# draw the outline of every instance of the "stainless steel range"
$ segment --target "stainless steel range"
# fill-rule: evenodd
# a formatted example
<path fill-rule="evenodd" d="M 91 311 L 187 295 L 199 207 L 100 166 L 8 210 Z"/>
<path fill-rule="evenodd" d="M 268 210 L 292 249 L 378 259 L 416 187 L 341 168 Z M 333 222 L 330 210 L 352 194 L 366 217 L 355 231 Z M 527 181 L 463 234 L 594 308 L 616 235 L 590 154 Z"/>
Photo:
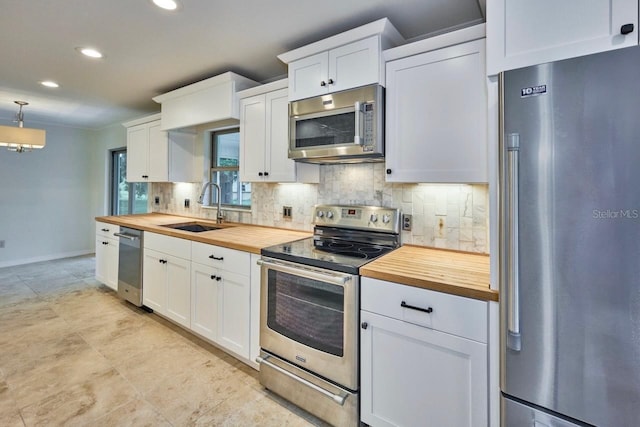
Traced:
<path fill-rule="evenodd" d="M 314 208 L 314 237 L 274 246 L 262 250 L 260 357 L 260 382 L 267 388 L 335 426 L 352 426 L 359 424 L 359 347 L 358 343 L 359 305 L 359 267 L 400 246 L 400 218 L 398 209 L 361 206 L 321 205 Z"/>

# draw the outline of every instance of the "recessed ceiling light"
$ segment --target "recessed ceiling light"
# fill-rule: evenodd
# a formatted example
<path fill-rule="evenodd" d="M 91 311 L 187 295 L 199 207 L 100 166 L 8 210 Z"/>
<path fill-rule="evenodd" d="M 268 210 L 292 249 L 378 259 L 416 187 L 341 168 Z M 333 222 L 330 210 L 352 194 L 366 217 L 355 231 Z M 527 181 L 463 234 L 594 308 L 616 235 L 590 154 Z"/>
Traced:
<path fill-rule="evenodd" d="M 103 54 L 97 50 L 93 48 L 81 47 L 77 47 L 76 50 L 86 56 L 93 58 L 102 58 Z"/>
<path fill-rule="evenodd" d="M 53 81 L 43 81 L 39 83 L 42 85 L 51 88 L 58 88 L 59 86 L 59 84 Z"/>
<path fill-rule="evenodd" d="M 161 8 L 168 10 L 173 10 L 177 9 L 178 5 L 176 1 L 172 0 L 152 0 L 155 5 Z"/>

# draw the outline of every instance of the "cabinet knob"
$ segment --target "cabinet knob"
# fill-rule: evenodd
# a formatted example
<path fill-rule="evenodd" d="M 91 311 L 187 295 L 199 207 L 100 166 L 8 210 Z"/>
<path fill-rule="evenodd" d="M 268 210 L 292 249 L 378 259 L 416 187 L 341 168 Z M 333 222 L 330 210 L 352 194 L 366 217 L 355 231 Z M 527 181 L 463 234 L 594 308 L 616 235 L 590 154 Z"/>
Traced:
<path fill-rule="evenodd" d="M 258 172 L 258 174 L 261 178 L 263 176 L 263 172 Z"/>
<path fill-rule="evenodd" d="M 634 25 L 633 23 L 629 23 L 629 24 L 622 25 L 620 31 L 621 34 L 624 35 L 631 33 L 634 31 Z"/>
<path fill-rule="evenodd" d="M 367 329 L 368 327 L 368 323 L 366 322 L 362 322 L 361 326 L 363 330 L 364 329 Z"/>
<path fill-rule="evenodd" d="M 269 174 L 269 173 L 265 171 L 264 174 L 264 176 L 268 176 Z"/>
<path fill-rule="evenodd" d="M 321 80 L 320 86 L 324 87 L 325 86 L 328 84 L 323 80 L 322 82 Z"/>
<path fill-rule="evenodd" d="M 216 280 L 215 278 L 216 281 L 221 281 L 222 277 L 220 276 L 216 276 Z"/>
<path fill-rule="evenodd" d="M 393 172 L 392 171 L 391 169 L 386 169 L 386 174 L 389 175 Z"/>
<path fill-rule="evenodd" d="M 327 83 L 331 85 L 332 84 L 334 84 L 334 80 L 333 79 L 329 79 Z"/>
<path fill-rule="evenodd" d="M 217 279 L 217 276 L 213 275 L 212 275 L 209 277 L 213 280 Z"/>
<path fill-rule="evenodd" d="M 148 177 L 148 175 L 142 175 L 142 178 L 147 179 Z"/>

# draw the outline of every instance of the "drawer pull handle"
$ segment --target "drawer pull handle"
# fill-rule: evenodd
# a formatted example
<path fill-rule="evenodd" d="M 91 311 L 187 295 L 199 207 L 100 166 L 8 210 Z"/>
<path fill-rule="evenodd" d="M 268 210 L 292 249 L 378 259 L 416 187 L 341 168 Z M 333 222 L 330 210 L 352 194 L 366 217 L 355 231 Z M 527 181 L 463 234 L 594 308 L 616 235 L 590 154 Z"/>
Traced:
<path fill-rule="evenodd" d="M 217 257 L 213 255 L 210 255 L 209 257 L 210 259 L 222 261 L 225 258 L 221 257 Z"/>
<path fill-rule="evenodd" d="M 109 229 L 103 228 L 100 230 L 104 232 L 109 232 Z"/>
<path fill-rule="evenodd" d="M 424 312 L 429 314 L 433 312 L 433 311 L 432 307 L 424 308 L 409 305 L 404 301 L 402 301 L 400 305 L 401 305 L 401 307 L 415 310 Z"/>

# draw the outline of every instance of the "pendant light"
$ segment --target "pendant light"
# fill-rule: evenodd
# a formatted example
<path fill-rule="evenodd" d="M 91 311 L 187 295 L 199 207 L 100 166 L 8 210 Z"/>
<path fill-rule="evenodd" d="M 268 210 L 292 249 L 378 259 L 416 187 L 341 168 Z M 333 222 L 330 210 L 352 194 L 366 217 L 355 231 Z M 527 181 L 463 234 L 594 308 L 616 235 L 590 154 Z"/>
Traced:
<path fill-rule="evenodd" d="M 14 151 L 20 153 L 34 149 L 39 149 L 44 147 L 46 142 L 46 134 L 45 130 L 28 128 L 24 128 L 23 118 L 24 114 L 22 111 L 22 107 L 29 104 L 23 101 L 13 101 L 19 106 L 19 110 L 14 121 L 18 122 L 18 127 L 12 126 L 6 126 L 0 125 L 0 146 L 6 146 L 9 151 Z"/>

